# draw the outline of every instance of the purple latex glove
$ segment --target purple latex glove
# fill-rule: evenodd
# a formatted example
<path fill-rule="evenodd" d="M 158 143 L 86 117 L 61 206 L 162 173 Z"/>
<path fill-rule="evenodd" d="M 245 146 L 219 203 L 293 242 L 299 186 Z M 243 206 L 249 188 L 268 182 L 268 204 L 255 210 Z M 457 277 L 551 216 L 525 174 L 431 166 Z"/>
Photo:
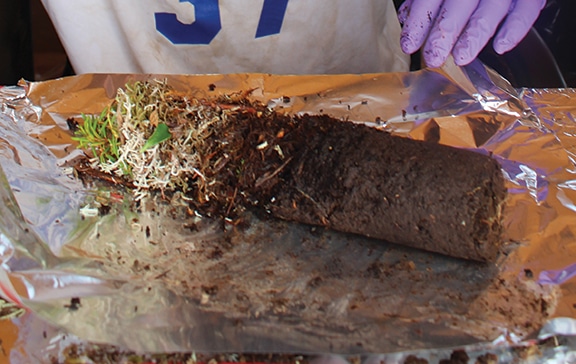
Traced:
<path fill-rule="evenodd" d="M 502 54 L 514 48 L 525 36 L 538 17 L 541 10 L 545 6 L 546 0 L 407 0 L 402 5 L 399 11 L 398 17 L 403 26 L 400 43 L 404 53 L 412 54 L 423 46 L 423 56 L 427 65 L 431 67 L 439 67 L 443 64 L 451 52 L 457 65 L 465 65 L 472 62 L 494 34 L 501 23 L 501 27 L 493 42 L 494 49 L 497 53 Z"/>

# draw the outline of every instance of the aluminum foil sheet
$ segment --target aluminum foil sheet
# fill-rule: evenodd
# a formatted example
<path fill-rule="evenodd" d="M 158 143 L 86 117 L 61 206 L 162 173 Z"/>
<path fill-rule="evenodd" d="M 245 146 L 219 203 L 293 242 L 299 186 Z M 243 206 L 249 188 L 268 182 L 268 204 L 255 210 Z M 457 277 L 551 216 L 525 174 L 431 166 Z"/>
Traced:
<path fill-rule="evenodd" d="M 506 349 L 536 339 L 576 335 L 576 165 L 576 90 L 514 90 L 505 80 L 478 62 L 461 69 L 474 88 L 464 87 L 442 69 L 397 74 L 286 76 L 255 74 L 217 75 L 84 75 L 0 88 L 0 263 L 0 295 L 27 308 L 30 313 L 16 321 L 21 331 L 17 356 L 44 360 L 58 352 L 71 336 L 81 341 L 112 344 L 139 352 L 260 352 L 362 354 L 373 360 L 395 360 L 408 353 L 425 353 L 431 357 L 450 348 L 466 348 L 477 353 L 492 351 L 505 356 Z M 76 149 L 66 120 L 101 111 L 127 82 L 152 78 L 165 79 L 174 87 L 199 97 L 253 90 L 250 96 L 286 113 L 320 113 L 381 128 L 403 136 L 490 153 L 501 162 L 510 193 L 505 214 L 507 247 L 494 265 L 469 262 L 351 235 L 254 216 L 246 230 L 228 227 L 183 213 L 185 207 L 170 205 L 158 197 L 145 201 L 139 213 L 130 210 L 130 193 L 104 184 L 85 187 L 69 168 L 82 152 Z M 539 353 L 544 358 L 569 357 L 574 340 L 564 340 L 559 349 Z"/>

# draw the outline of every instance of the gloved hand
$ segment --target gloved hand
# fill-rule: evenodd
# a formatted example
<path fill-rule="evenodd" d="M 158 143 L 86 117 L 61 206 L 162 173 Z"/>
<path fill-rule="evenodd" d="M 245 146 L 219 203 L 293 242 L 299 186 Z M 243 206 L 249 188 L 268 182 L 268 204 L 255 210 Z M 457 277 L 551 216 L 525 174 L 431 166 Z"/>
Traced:
<path fill-rule="evenodd" d="M 406 0 L 399 9 L 398 17 L 403 26 L 400 40 L 402 49 L 405 53 L 412 54 L 423 46 L 423 57 L 427 65 L 431 67 L 440 67 L 452 51 L 456 64 L 465 65 L 473 61 L 488 41 L 495 33 L 500 23 L 501 27 L 493 42 L 494 49 L 497 53 L 502 54 L 512 49 L 522 40 L 538 17 L 541 10 L 545 6 L 546 0 Z"/>

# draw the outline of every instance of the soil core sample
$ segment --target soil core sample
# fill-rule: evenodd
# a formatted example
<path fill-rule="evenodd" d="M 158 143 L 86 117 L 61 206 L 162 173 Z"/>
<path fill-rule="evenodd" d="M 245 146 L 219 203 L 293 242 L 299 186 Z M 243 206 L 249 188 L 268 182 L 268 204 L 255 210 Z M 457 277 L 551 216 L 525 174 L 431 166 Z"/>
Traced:
<path fill-rule="evenodd" d="M 234 220 L 247 206 L 263 209 L 275 217 L 300 223 L 323 226 L 334 230 L 366 236 L 460 258 L 492 262 L 498 255 L 502 242 L 502 210 L 507 193 L 500 165 L 492 157 L 475 152 L 401 137 L 361 124 L 338 120 L 325 115 L 284 115 L 247 99 L 245 94 L 221 96 L 211 100 L 191 98 L 160 83 L 137 83 L 120 92 L 114 104 L 99 116 L 85 119 L 76 135 L 82 146 L 91 150 L 91 168 L 117 176 L 141 194 L 158 189 L 162 194 L 183 196 L 192 209 L 205 216 Z M 91 130 L 105 130 L 98 135 L 91 136 Z M 99 144 L 90 144 L 89 138 L 97 140 Z"/>

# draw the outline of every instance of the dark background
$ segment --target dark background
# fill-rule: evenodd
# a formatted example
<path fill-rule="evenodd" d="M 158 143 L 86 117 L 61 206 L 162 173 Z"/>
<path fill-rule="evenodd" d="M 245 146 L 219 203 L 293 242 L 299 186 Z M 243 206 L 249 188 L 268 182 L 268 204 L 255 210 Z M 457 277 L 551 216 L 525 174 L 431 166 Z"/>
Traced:
<path fill-rule="evenodd" d="M 549 0 L 527 38 L 512 51 L 502 56 L 497 55 L 492 51 L 490 42 L 480 55 L 480 59 L 486 64 L 495 69 L 517 87 L 576 87 L 576 0 Z M 0 0 L 0 85 L 14 85 L 22 78 L 32 81 L 40 81 L 75 74 L 69 63 L 65 52 L 52 25 L 39 0 Z M 419 53 L 412 57 L 412 70 L 420 69 L 421 65 Z M 397 8 L 404 0 L 394 0 Z"/>
<path fill-rule="evenodd" d="M 572 0 L 549 0 L 546 7 L 535 24 L 535 28 L 550 50 L 554 57 L 568 86 L 572 87 L 576 87 L 576 1 Z M 535 54 L 536 58 L 539 55 Z"/>
<path fill-rule="evenodd" d="M 67 57 L 49 18 L 39 0 L 0 0 L 0 85 L 14 85 L 22 78 L 32 81 L 39 81 L 72 74 L 73 72 L 68 62 Z"/>
<path fill-rule="evenodd" d="M 548 0 L 537 21 L 528 35 L 515 49 L 501 56 L 492 51 L 491 40 L 478 57 L 487 65 L 495 69 L 516 87 L 552 88 L 567 87 L 576 87 L 576 0 Z M 412 55 L 411 70 L 418 70 L 421 66 L 420 53 Z M 393 0 L 397 9 L 405 0 Z"/>

